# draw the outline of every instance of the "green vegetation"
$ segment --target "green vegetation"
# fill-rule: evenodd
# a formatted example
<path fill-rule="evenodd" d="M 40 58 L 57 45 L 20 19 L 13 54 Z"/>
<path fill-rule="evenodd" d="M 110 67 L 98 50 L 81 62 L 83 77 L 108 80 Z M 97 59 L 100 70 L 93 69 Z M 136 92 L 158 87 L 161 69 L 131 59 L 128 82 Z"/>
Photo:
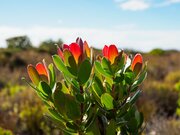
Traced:
<path fill-rule="evenodd" d="M 31 135 L 38 134 L 42 134 L 49 135 L 54 132 L 58 133 L 53 125 L 47 121 L 45 117 L 43 116 L 46 108 L 45 108 L 43 104 L 36 95 L 30 88 L 24 86 L 16 85 L 14 86 L 8 86 L 2 89 L 1 88 L 0 97 L 0 125 L 2 127 L 10 130 L 15 134 L 27 134 Z"/>
<path fill-rule="evenodd" d="M 57 135 L 62 133 L 51 123 L 47 119 L 44 115 L 43 111 L 46 111 L 42 103 L 34 92 L 29 88 L 26 85 L 20 78 L 24 75 L 27 79 L 26 67 L 28 63 L 37 64 L 34 62 L 41 61 L 44 57 L 48 63 L 52 63 L 50 52 L 46 51 L 39 51 L 39 48 L 24 49 L 14 48 L 8 48 L 6 49 L 0 49 L 0 128 L 0 135 L 8 130 L 9 134 L 11 135 L 10 131 L 14 134 L 28 135 L 41 134 L 50 134 Z M 170 134 L 174 135 L 178 135 L 180 131 L 179 126 L 180 121 L 178 117 L 173 117 L 180 113 L 176 110 L 180 104 L 178 95 L 180 92 L 180 81 L 179 77 L 180 71 L 180 51 L 164 51 L 164 55 L 157 55 L 146 53 L 143 54 L 144 61 L 148 60 L 148 75 L 146 80 L 141 87 L 143 91 L 137 104 L 138 108 L 144 113 L 145 119 L 147 123 L 145 133 L 149 133 L 154 131 L 158 134 L 168 135 Z M 99 51 L 95 49 L 95 52 L 98 56 Z M 59 79 L 61 76 L 59 73 L 58 75 Z"/>
<path fill-rule="evenodd" d="M 13 133 L 9 130 L 4 129 L 0 127 L 0 135 L 13 135 Z"/>
<path fill-rule="evenodd" d="M 51 54 L 55 54 L 57 51 L 57 46 L 62 46 L 63 42 L 61 39 L 60 39 L 56 41 L 54 41 L 50 39 L 51 40 L 44 41 L 40 43 L 39 47 L 39 51 L 43 51 Z"/>
<path fill-rule="evenodd" d="M 155 49 L 151 50 L 153 51 L 148 52 L 153 55 L 162 55 L 166 52 L 165 51 L 159 48 Z"/>
<path fill-rule="evenodd" d="M 23 49 L 27 49 L 32 47 L 32 44 L 30 40 L 27 36 L 16 36 L 18 37 L 13 37 L 6 40 L 8 48 L 16 48 Z"/>

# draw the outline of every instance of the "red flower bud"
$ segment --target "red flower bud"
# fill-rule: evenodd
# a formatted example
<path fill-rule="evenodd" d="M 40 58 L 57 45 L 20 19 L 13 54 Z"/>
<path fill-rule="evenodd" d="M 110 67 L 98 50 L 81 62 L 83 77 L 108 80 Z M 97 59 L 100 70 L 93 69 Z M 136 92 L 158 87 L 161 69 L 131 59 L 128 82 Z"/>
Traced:
<path fill-rule="evenodd" d="M 131 67 L 131 68 L 133 72 L 137 64 L 141 65 L 142 67 L 143 60 L 142 55 L 138 53 L 138 54 L 135 55 L 132 62 Z"/>
<path fill-rule="evenodd" d="M 39 82 L 42 81 L 48 82 L 49 77 L 46 65 L 41 63 L 40 61 L 36 66 L 35 68 L 32 64 L 31 66 L 31 64 L 27 66 L 27 70 L 29 77 L 34 84 L 37 85 L 38 85 Z"/>
<path fill-rule="evenodd" d="M 105 58 L 106 57 L 111 63 L 112 64 L 113 64 L 115 59 L 118 55 L 118 50 L 116 46 L 114 45 L 110 45 L 109 48 L 106 44 L 103 49 L 103 52 L 102 52 Z"/>
<path fill-rule="evenodd" d="M 39 75 L 43 75 L 47 77 L 48 77 L 48 73 L 44 65 L 45 64 L 43 64 L 39 62 L 40 63 L 36 64 L 36 69 Z"/>
<path fill-rule="evenodd" d="M 84 41 L 84 44 L 81 38 L 77 38 L 76 43 L 72 43 L 69 45 L 64 44 L 63 47 L 64 48 L 58 48 L 57 52 L 59 56 L 60 56 L 63 61 L 64 61 L 64 57 L 65 57 L 63 54 L 64 50 L 66 49 L 70 51 L 74 58 L 76 62 L 76 64 L 78 64 L 81 56 L 83 59 L 85 56 L 90 58 L 90 49 L 86 41 Z M 87 55 L 84 55 L 85 54 Z"/>
<path fill-rule="evenodd" d="M 69 49 L 72 54 L 73 55 L 76 62 L 77 64 L 78 62 L 78 60 L 80 56 L 82 53 L 80 47 L 77 43 L 72 43 L 69 45 Z"/>

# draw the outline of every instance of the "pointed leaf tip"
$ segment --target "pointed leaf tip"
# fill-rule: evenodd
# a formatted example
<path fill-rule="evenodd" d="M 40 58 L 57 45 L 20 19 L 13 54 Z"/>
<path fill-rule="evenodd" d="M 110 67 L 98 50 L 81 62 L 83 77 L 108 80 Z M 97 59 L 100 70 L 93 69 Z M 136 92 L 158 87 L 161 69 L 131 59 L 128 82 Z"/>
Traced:
<path fill-rule="evenodd" d="M 67 44 L 63 44 L 63 50 L 66 49 L 70 50 L 69 49 L 69 46 Z"/>
<path fill-rule="evenodd" d="M 108 53 L 109 47 L 106 45 L 105 45 L 102 51 L 104 57 L 108 58 Z"/>
<path fill-rule="evenodd" d="M 84 50 L 88 58 L 89 57 L 90 59 L 90 49 L 87 42 L 85 40 L 84 42 Z"/>
<path fill-rule="evenodd" d="M 63 61 L 64 59 L 64 58 L 62 50 L 58 47 L 57 52 L 59 56 L 60 56 Z"/>

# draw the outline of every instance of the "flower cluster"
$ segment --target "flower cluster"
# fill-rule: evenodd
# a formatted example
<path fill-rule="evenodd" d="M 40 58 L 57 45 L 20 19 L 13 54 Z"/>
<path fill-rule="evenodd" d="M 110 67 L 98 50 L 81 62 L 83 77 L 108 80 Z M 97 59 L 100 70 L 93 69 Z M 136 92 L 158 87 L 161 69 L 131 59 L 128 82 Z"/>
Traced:
<path fill-rule="evenodd" d="M 63 59 L 61 60 L 65 61 L 64 56 L 67 53 L 73 56 L 77 65 L 79 63 L 84 59 L 87 57 L 90 58 L 90 49 L 87 42 L 85 40 L 83 43 L 82 39 L 78 38 L 77 37 L 76 43 L 71 43 L 70 45 L 64 44 L 63 47 L 58 47 L 58 55 Z"/>
<path fill-rule="evenodd" d="M 48 107 L 49 113 L 48 117 L 65 133 L 70 134 L 92 134 L 96 135 L 105 134 L 132 134 L 137 135 L 141 132 L 143 121 L 143 115 L 136 109 L 135 103 L 141 92 L 138 88 L 147 76 L 146 65 L 143 61 L 142 54 L 137 53 L 128 65 L 129 56 L 123 51 L 118 51 L 116 45 L 105 45 L 99 58 L 92 55 L 92 53 L 87 42 L 82 40 L 81 38 L 77 38 L 76 42 L 69 44 L 71 45 L 64 44 L 57 48 L 57 54 L 51 56 L 56 67 L 62 74 L 62 80 L 57 81 L 56 74 L 53 64 L 51 64 L 47 67 L 44 60 L 35 66 L 30 64 L 27 68 L 28 74 L 33 84 L 30 84 L 36 91 Z M 97 59 L 92 59 L 92 57 Z"/>

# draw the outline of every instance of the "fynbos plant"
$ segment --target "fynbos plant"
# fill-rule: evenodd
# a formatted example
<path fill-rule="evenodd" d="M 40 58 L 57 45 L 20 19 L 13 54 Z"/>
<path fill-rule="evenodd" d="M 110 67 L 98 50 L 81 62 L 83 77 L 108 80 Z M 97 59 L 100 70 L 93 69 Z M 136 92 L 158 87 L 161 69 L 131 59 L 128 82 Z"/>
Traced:
<path fill-rule="evenodd" d="M 132 134 L 136 135 L 141 133 L 142 129 L 143 117 L 142 113 L 138 112 L 135 104 L 140 94 L 141 90 L 138 89 L 139 85 L 143 82 L 147 74 L 146 69 L 146 64 L 144 64 L 141 54 L 136 54 L 131 62 L 130 58 L 122 50 L 119 52 L 115 45 L 105 46 L 102 51 L 102 55 L 98 55 L 95 59 L 86 41 L 82 42 L 81 38 L 77 38 L 76 42 L 69 45 L 64 44 L 62 48 L 58 48 L 58 54 L 52 56 L 53 61 L 58 70 L 62 73 L 63 79 L 61 80 L 56 80 L 56 73 L 53 64 L 50 64 L 47 68 L 45 61 L 34 66 L 32 65 L 28 65 L 27 70 L 32 83 L 28 84 L 34 88 L 38 95 L 43 100 L 49 111 L 47 117 L 51 119 L 65 134 L 93 135 L 112 135 L 121 134 L 123 135 Z"/>

